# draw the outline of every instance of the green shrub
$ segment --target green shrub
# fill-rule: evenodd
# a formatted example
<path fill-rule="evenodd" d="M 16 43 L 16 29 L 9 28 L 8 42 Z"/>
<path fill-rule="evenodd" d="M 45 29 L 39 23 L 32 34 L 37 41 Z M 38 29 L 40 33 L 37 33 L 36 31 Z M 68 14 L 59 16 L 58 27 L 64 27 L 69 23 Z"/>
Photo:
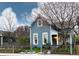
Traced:
<path fill-rule="evenodd" d="M 76 35 L 72 38 L 79 42 L 79 35 Z"/>
<path fill-rule="evenodd" d="M 33 48 L 33 49 L 36 53 L 40 52 L 40 48 L 35 48 L 37 47 Z"/>
<path fill-rule="evenodd" d="M 64 50 L 67 52 L 71 51 L 70 50 L 70 48 L 65 48 Z"/>
<path fill-rule="evenodd" d="M 22 45 L 26 45 L 29 41 L 29 39 L 27 37 L 23 36 L 18 38 L 20 44 Z"/>

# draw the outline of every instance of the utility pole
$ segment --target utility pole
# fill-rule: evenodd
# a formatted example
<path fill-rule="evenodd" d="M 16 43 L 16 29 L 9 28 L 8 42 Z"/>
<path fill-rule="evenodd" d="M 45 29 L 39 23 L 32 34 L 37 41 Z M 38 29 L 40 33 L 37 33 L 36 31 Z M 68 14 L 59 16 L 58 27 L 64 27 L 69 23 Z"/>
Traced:
<path fill-rule="evenodd" d="M 32 53 L 32 47 L 31 36 L 31 26 L 30 28 L 30 50 Z"/>

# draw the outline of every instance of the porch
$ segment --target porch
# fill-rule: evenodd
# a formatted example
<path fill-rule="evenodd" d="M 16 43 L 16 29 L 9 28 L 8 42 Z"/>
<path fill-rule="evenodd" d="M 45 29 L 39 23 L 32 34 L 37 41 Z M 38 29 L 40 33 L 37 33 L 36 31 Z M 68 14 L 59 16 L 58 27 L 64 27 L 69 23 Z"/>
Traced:
<path fill-rule="evenodd" d="M 54 48 L 55 45 L 55 47 L 63 44 L 62 35 L 57 32 L 51 32 L 50 38 L 51 44 Z"/>

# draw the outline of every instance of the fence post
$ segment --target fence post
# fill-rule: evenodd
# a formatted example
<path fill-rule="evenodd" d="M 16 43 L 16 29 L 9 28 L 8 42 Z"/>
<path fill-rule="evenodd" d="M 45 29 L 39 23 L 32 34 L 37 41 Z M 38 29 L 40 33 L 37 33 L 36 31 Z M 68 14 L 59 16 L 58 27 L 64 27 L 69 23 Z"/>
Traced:
<path fill-rule="evenodd" d="M 14 54 L 14 44 L 13 46 L 13 50 L 12 48 Z"/>

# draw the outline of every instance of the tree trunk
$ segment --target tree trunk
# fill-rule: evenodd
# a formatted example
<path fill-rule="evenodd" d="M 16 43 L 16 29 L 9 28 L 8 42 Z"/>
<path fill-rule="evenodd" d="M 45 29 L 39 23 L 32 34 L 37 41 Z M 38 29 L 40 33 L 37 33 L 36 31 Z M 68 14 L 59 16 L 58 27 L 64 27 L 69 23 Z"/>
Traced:
<path fill-rule="evenodd" d="M 66 41 L 67 37 L 66 39 L 67 35 L 65 33 L 63 36 L 63 44 L 65 47 L 66 49 L 67 47 L 67 43 Z"/>

